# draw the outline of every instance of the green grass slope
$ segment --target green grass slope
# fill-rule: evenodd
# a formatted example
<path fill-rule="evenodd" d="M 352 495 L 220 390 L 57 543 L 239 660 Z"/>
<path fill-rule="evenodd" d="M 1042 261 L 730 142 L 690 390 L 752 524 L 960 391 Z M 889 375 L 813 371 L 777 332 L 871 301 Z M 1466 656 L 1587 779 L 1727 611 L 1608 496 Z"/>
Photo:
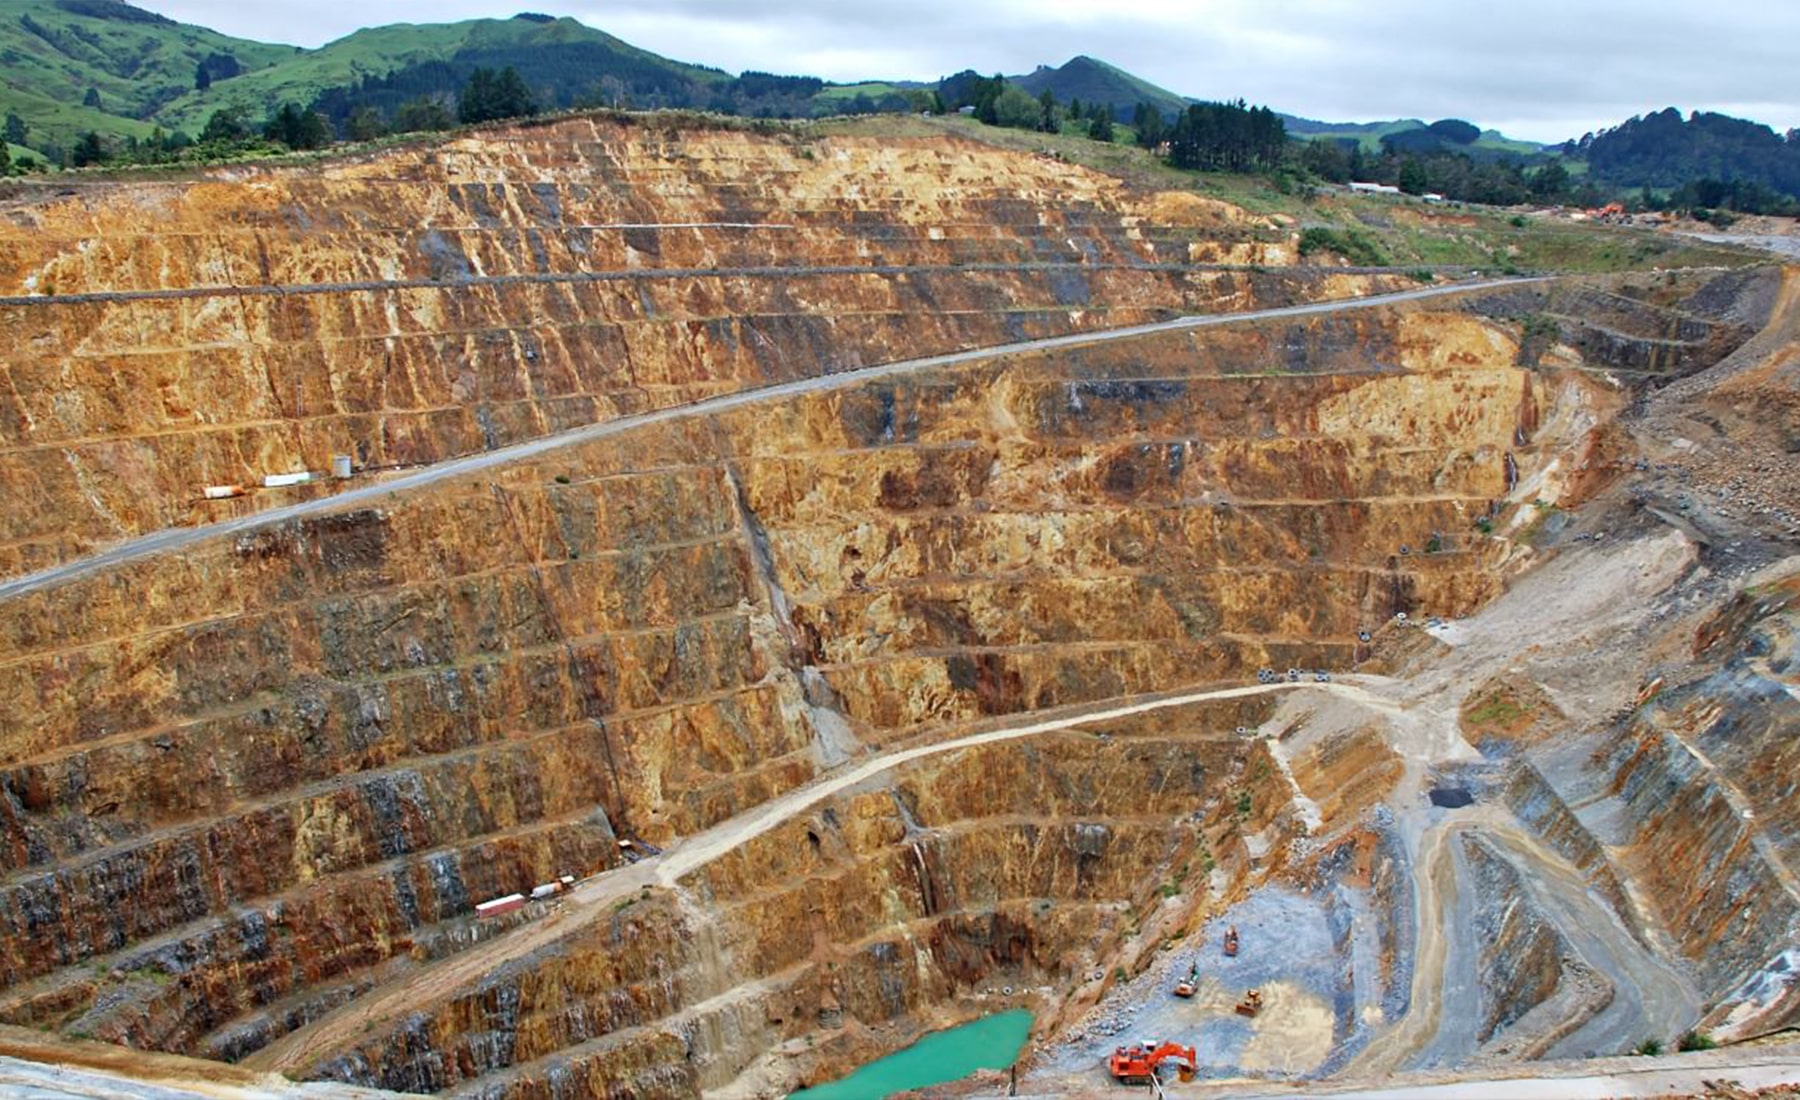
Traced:
<path fill-rule="evenodd" d="M 1542 152 L 1545 147 L 1539 143 L 1510 138 L 1496 130 L 1483 130 L 1481 136 L 1472 144 L 1475 148 L 1515 154 L 1521 156 L 1530 156 Z"/>
<path fill-rule="evenodd" d="M 1282 119 L 1289 134 L 1309 140 L 1332 140 L 1355 141 L 1367 152 L 1380 152 L 1381 140 L 1385 136 L 1426 128 L 1426 123 L 1416 119 L 1408 119 L 1361 123 L 1324 122 L 1284 115 Z"/>
<path fill-rule="evenodd" d="M 1323 122 L 1283 114 L 1282 119 L 1290 135 L 1309 140 L 1339 140 L 1357 142 L 1367 153 L 1380 153 L 1384 137 L 1428 128 L 1426 123 L 1418 119 L 1389 120 L 1364 123 Z M 1489 129 L 1482 132 L 1469 148 L 1488 152 L 1530 156 L 1541 152 L 1543 147 L 1536 143 L 1510 138 L 1496 130 Z"/>
<path fill-rule="evenodd" d="M 217 84 L 206 92 L 192 92 L 168 104 L 158 118 L 167 127 L 197 132 L 213 112 L 227 106 L 242 106 L 256 119 L 284 101 L 306 106 L 327 89 L 360 83 L 365 76 L 379 76 L 431 62 L 461 62 L 461 67 L 514 65 L 536 87 L 546 66 L 568 67 L 572 61 L 587 69 L 595 81 L 610 70 L 626 67 L 663 73 L 671 80 L 700 86 L 728 79 L 724 73 L 663 58 L 567 17 L 548 21 L 517 17 L 508 19 L 481 19 L 445 24 L 398 24 L 364 29 L 312 51 L 297 54 L 278 65 Z"/>
<path fill-rule="evenodd" d="M 0 111 L 15 111 L 32 126 L 31 146 L 49 142 L 67 146 L 80 133 L 91 128 L 107 134 L 147 136 L 159 107 L 193 90 L 197 64 L 211 55 L 230 55 L 246 70 L 259 69 L 293 57 L 296 48 L 234 38 L 203 28 L 181 24 L 114 0 L 33 0 L 27 3 L 0 3 Z M 82 106 L 90 87 L 100 95 L 100 109 Z"/>

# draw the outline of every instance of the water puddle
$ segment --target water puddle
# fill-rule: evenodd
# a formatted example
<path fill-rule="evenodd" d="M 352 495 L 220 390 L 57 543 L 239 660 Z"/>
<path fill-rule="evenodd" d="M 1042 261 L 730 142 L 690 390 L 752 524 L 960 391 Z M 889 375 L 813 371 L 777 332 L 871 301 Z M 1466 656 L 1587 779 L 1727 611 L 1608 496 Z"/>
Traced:
<path fill-rule="evenodd" d="M 1471 805 L 1474 800 L 1472 795 L 1466 788 L 1454 786 L 1434 788 L 1429 792 L 1429 799 L 1432 805 L 1442 808 L 1461 808 Z"/>
<path fill-rule="evenodd" d="M 865 1065 L 845 1078 L 791 1094 L 793 1100 L 873 1100 L 897 1092 L 957 1080 L 981 1069 L 1004 1069 L 1011 1065 L 1028 1037 L 1033 1019 L 1029 1011 L 1021 1009 L 991 1015 L 956 1027 L 928 1034 L 909 1047 Z"/>

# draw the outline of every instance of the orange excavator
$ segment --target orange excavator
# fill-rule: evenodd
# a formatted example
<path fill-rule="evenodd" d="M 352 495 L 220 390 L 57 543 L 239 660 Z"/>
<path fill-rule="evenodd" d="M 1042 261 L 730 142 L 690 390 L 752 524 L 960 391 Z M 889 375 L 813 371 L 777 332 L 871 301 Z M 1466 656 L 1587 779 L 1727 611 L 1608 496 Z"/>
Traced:
<path fill-rule="evenodd" d="M 1197 1071 L 1197 1055 L 1195 1049 L 1164 1041 L 1160 1045 L 1144 1042 L 1133 1046 L 1117 1047 L 1108 1060 L 1108 1068 L 1116 1080 L 1123 1084 L 1147 1084 L 1154 1081 L 1162 1064 L 1167 1061 L 1174 1061 L 1181 1080 L 1190 1080 Z"/>

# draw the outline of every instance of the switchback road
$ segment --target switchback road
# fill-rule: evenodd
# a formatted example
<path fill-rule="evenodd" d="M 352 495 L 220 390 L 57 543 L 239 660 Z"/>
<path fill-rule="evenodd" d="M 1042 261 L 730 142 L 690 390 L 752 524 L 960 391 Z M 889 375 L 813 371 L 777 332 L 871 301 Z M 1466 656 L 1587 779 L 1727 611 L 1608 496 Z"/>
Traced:
<path fill-rule="evenodd" d="M 672 887 L 692 872 L 837 795 L 913 761 L 943 753 L 1048 734 L 1174 707 L 1302 689 L 1328 692 L 1367 701 L 1370 693 L 1352 682 L 1259 685 L 1183 691 L 1108 705 L 1066 708 L 1051 717 L 1024 714 L 982 732 L 894 750 L 839 769 L 743 813 L 675 843 L 663 853 L 630 866 L 598 875 L 577 886 L 548 918 L 520 926 L 502 936 L 426 966 L 327 1015 L 247 1057 L 241 1064 L 247 1068 L 299 1075 L 393 1019 L 465 990 L 505 964 L 576 933 L 595 917 L 610 912 L 608 905 L 650 886 Z"/>

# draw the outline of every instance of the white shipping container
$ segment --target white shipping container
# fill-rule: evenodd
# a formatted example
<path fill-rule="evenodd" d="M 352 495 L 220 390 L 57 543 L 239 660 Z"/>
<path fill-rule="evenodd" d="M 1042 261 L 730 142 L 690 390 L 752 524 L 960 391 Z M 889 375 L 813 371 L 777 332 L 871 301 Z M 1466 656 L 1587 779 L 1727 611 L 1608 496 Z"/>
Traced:
<path fill-rule="evenodd" d="M 520 908 L 526 901 L 524 895 L 515 893 L 480 903 L 475 907 L 476 915 L 481 916 L 495 915 Z"/>

